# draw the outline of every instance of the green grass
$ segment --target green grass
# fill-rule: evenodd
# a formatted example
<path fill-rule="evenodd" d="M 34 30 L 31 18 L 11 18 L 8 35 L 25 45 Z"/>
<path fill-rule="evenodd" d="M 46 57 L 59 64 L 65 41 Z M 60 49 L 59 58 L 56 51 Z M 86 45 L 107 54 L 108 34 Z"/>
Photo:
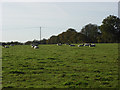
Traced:
<path fill-rule="evenodd" d="M 25 88 L 31 88 L 29 87 L 40 88 L 117 88 L 118 86 L 118 44 L 97 44 L 96 47 L 80 47 L 74 46 L 76 47 L 70 47 L 66 45 L 61 46 L 53 45 L 39 45 L 39 49 L 36 49 L 36 50 L 32 48 L 28 45 L 18 45 L 8 48 L 3 48 L 2 51 L 2 66 L 3 72 L 2 70 L 3 79 L 2 84 L 3 82 L 3 87 Z"/>

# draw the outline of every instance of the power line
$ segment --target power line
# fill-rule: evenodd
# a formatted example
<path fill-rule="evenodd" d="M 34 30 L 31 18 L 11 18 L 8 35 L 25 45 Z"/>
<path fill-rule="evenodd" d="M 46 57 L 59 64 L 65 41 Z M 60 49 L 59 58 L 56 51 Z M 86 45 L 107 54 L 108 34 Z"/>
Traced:
<path fill-rule="evenodd" d="M 40 28 L 40 42 L 41 40 L 41 26 Z"/>

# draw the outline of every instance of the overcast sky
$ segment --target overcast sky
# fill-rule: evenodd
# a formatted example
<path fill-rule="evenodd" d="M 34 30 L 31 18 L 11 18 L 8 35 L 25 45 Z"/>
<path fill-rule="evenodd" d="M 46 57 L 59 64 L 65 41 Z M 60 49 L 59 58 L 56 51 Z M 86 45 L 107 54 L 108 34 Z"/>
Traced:
<path fill-rule="evenodd" d="M 77 29 L 75 30 L 79 32 L 81 29 L 81 28 L 90 23 L 101 25 L 103 19 L 110 15 L 113 15 L 118 16 L 118 3 L 116 2 L 55 2 L 18 2 L 20 3 L 14 2 L 7 2 L 2 4 L 2 41 L 19 41 L 24 42 L 30 40 L 30 41 L 35 40 L 33 39 L 39 40 L 39 28 L 41 25 L 42 29 L 42 39 L 44 38 L 48 39 L 49 37 L 53 35 L 57 35 L 71 27 L 72 28 Z"/>

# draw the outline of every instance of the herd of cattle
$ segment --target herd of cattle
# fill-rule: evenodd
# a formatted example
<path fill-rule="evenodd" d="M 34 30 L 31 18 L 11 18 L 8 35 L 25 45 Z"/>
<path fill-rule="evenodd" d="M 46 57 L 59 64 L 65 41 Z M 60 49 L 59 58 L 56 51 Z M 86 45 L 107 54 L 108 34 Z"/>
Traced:
<path fill-rule="evenodd" d="M 79 47 L 87 46 L 90 47 L 95 47 L 97 45 L 89 43 L 84 43 L 77 46 Z M 38 45 L 33 44 L 32 43 L 31 48 L 38 49 L 39 48 Z M 65 45 L 68 45 L 72 47 L 72 46 L 76 46 L 76 45 L 66 43 Z M 10 47 L 6 45 L 2 45 L 3 48 L 8 48 Z M 57 46 L 62 46 L 64 44 L 58 43 Z M 14 44 L 9 45 L 12 46 L 14 46 Z"/>
<path fill-rule="evenodd" d="M 7 45 L 2 45 L 3 48 L 9 48 L 9 46 Z M 14 46 L 14 44 L 10 44 L 10 46 Z"/>
<path fill-rule="evenodd" d="M 89 43 L 84 43 L 77 46 L 80 47 L 87 46 L 91 47 L 95 47 L 97 45 Z M 76 45 L 66 43 L 65 45 L 74 46 Z M 62 46 L 62 44 L 60 43 L 56 44 L 59 46 Z"/>

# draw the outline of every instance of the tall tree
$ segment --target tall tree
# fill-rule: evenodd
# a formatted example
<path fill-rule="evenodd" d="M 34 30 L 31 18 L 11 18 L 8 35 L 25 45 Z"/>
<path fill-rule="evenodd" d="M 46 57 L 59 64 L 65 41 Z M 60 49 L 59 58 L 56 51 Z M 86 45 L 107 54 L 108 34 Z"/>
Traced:
<path fill-rule="evenodd" d="M 44 39 L 39 42 L 42 44 L 46 44 L 47 43 L 47 39 Z"/>
<path fill-rule="evenodd" d="M 100 29 L 102 33 L 102 38 L 104 42 L 120 42 L 120 36 L 119 38 L 120 34 L 120 18 L 119 18 L 116 16 L 111 15 L 109 16 L 102 21 L 102 26 L 101 24 Z"/>
<path fill-rule="evenodd" d="M 88 24 L 82 28 L 81 33 L 87 36 L 88 37 L 88 41 L 91 42 L 97 42 L 97 39 L 99 31 L 98 26 L 95 24 L 90 24 L 92 23 Z"/>
<path fill-rule="evenodd" d="M 55 44 L 59 43 L 59 39 L 58 36 L 54 36 L 54 35 L 49 38 L 51 39 L 48 39 L 48 44 Z"/>
<path fill-rule="evenodd" d="M 61 43 L 76 43 L 76 35 L 77 33 L 75 29 L 69 28 L 67 31 L 62 33 L 58 35 L 59 38 Z"/>

